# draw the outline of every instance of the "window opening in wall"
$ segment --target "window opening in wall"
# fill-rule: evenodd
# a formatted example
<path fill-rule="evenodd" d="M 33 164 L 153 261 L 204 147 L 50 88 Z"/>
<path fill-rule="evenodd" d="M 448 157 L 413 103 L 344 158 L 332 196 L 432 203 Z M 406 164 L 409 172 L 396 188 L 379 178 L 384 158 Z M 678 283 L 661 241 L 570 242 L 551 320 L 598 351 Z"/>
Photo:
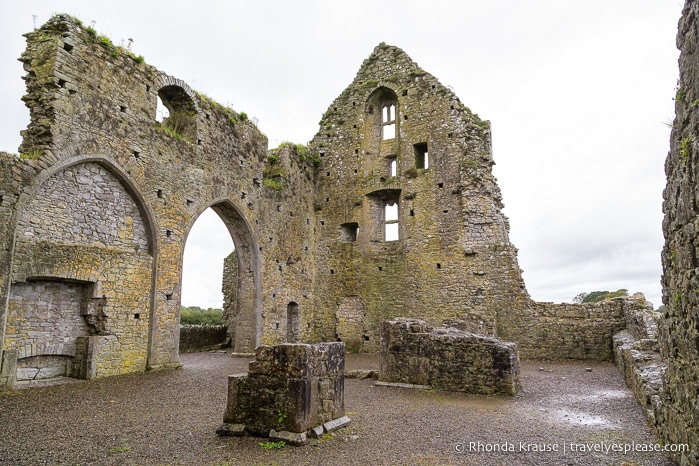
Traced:
<path fill-rule="evenodd" d="M 382 126 L 382 140 L 394 139 L 396 132 L 396 109 L 395 104 L 391 103 L 387 103 L 382 106 L 382 114 L 381 118 Z"/>
<path fill-rule="evenodd" d="M 340 225 L 341 229 L 341 241 L 346 242 L 356 242 L 359 228 L 358 223 L 354 222 L 346 223 Z"/>
<path fill-rule="evenodd" d="M 166 106 L 163 103 L 163 102 L 159 95 L 157 98 L 156 113 L 156 121 L 161 123 L 165 120 L 170 116 L 170 113 Z"/>
<path fill-rule="evenodd" d="M 398 204 L 398 201 L 387 201 L 384 207 L 384 238 L 386 242 L 399 240 Z"/>
<path fill-rule="evenodd" d="M 169 85 L 161 88 L 158 92 L 158 97 L 156 107 L 156 121 L 161 129 L 169 135 L 176 138 L 192 143 L 196 141 L 196 122 L 197 110 L 193 101 L 183 88 L 173 85 Z"/>
<path fill-rule="evenodd" d="M 396 177 L 397 175 L 397 160 L 394 158 L 390 158 L 389 161 L 389 176 L 392 177 Z"/>
<path fill-rule="evenodd" d="M 429 169 L 429 159 L 427 143 L 419 143 L 414 145 L 415 163 L 415 167 L 418 169 Z"/>

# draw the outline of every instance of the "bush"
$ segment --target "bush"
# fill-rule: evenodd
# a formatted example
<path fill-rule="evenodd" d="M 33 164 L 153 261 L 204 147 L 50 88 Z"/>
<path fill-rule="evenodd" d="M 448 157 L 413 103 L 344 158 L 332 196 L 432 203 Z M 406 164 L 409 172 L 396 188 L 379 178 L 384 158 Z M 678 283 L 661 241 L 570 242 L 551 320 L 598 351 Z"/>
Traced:
<path fill-rule="evenodd" d="M 211 308 L 205 310 L 197 306 L 187 307 L 182 306 L 180 317 L 180 325 L 222 325 L 222 318 L 223 310 Z"/>

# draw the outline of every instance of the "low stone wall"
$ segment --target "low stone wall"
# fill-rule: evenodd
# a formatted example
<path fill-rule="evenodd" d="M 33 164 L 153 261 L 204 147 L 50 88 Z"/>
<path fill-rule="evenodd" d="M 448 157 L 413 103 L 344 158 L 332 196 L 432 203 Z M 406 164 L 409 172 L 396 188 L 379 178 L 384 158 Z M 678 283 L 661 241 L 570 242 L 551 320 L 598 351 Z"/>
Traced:
<path fill-rule="evenodd" d="M 219 347 L 225 346 L 227 339 L 227 327 L 223 325 L 182 325 L 180 328 L 180 344 L 179 348 L 180 352 L 194 352 Z"/>
<path fill-rule="evenodd" d="M 593 360 L 610 360 L 614 358 L 612 336 L 634 322 L 629 322 L 628 313 L 630 309 L 644 309 L 648 304 L 642 294 L 629 297 L 617 298 L 597 303 L 581 304 L 561 304 L 533 302 L 529 308 L 515 312 L 503 311 L 498 314 L 498 338 L 517 342 L 521 358 L 538 359 L 561 360 L 568 359 Z"/>
<path fill-rule="evenodd" d="M 660 354 L 657 337 L 658 329 L 658 321 L 661 317 L 660 313 L 653 311 L 652 306 L 649 302 L 645 307 L 638 305 L 625 307 L 625 314 L 628 327 L 615 335 L 613 341 L 616 364 L 623 376 L 627 385 L 631 389 L 640 405 L 643 409 L 650 425 L 657 429 L 662 415 L 664 385 L 663 380 L 667 367 Z"/>
<path fill-rule="evenodd" d="M 219 435 L 243 435 L 248 434 L 263 435 L 295 445 L 306 443 L 308 434 L 317 436 L 348 424 L 350 420 L 345 416 L 344 403 L 344 369 L 345 345 L 341 342 L 312 344 L 285 344 L 274 346 L 261 346 L 256 349 L 255 360 L 249 364 L 249 373 L 229 376 L 228 398 L 223 425 L 218 430 Z"/>
<path fill-rule="evenodd" d="M 429 327 L 423 320 L 399 318 L 381 323 L 381 361 L 379 383 L 422 385 L 443 390 L 482 394 L 497 394 L 514 395 L 520 390 L 519 373 L 519 358 L 516 344 L 503 342 L 495 338 L 474 334 L 453 328 L 441 327 Z"/>

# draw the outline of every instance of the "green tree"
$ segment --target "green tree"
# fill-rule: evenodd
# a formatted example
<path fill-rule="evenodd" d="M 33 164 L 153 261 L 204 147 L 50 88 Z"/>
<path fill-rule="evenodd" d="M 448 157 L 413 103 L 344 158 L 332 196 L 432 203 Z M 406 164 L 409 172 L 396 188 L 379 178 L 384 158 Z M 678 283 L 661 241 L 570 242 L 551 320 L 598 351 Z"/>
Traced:
<path fill-rule="evenodd" d="M 180 325 L 222 325 L 222 317 L 223 311 L 220 309 L 210 308 L 205 310 L 197 306 L 186 307 L 182 305 L 180 316 Z"/>
<path fill-rule="evenodd" d="M 584 292 L 577 295 L 573 298 L 573 303 L 579 303 L 577 304 L 588 303 L 593 303 L 619 297 L 623 297 L 628 296 L 628 289 L 620 289 L 612 292 L 608 291 L 602 291 Z"/>

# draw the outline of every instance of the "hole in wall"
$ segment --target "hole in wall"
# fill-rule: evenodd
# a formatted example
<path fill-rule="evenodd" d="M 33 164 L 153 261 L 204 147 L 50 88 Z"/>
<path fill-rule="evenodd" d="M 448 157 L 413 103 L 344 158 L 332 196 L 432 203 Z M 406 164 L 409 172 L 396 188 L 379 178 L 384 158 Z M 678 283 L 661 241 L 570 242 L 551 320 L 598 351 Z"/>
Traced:
<path fill-rule="evenodd" d="M 127 113 L 128 108 L 127 107 L 122 105 L 121 107 L 120 105 L 120 111 L 123 113 Z"/>
<path fill-rule="evenodd" d="M 139 151 L 135 151 L 134 149 L 133 154 L 133 155 L 136 159 L 140 158 L 141 153 Z"/>
<path fill-rule="evenodd" d="M 62 88 L 64 88 L 67 82 L 67 81 L 63 79 L 59 79 L 58 82 L 58 86 Z"/>
<path fill-rule="evenodd" d="M 170 238 L 171 237 L 173 232 L 171 231 L 173 230 L 166 230 L 166 237 Z"/>
<path fill-rule="evenodd" d="M 341 231 L 341 241 L 346 242 L 353 242 L 357 241 L 359 227 L 358 223 L 354 222 L 347 222 L 349 223 L 344 223 L 340 225 Z"/>
<path fill-rule="evenodd" d="M 75 47 L 71 44 L 67 42 L 64 42 L 63 47 L 64 50 L 70 53 L 74 48 Z"/>
<path fill-rule="evenodd" d="M 167 301 L 171 301 L 173 298 L 173 293 L 166 293 L 166 299 Z"/>
<path fill-rule="evenodd" d="M 158 190 L 157 191 L 157 197 L 159 198 L 163 198 L 163 191 L 164 190 L 160 189 Z"/>

